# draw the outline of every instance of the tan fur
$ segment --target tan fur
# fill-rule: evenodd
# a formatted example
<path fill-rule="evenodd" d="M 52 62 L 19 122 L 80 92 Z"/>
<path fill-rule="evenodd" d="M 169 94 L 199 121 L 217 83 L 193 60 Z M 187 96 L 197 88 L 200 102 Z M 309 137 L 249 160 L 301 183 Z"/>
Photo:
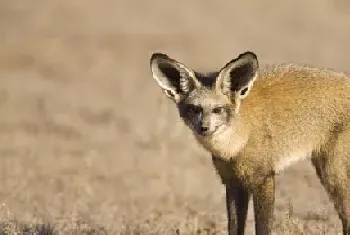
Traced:
<path fill-rule="evenodd" d="M 258 76 L 249 83 L 249 94 L 240 98 L 236 97 L 232 104 L 232 110 L 236 110 L 236 116 L 227 129 L 217 130 L 215 134 L 207 136 L 195 135 L 199 143 L 215 156 L 214 165 L 224 183 L 228 186 L 230 181 L 239 179 L 250 192 L 256 195 L 256 204 L 260 203 L 258 199 L 274 193 L 274 183 L 263 183 L 270 174 L 281 172 L 299 160 L 310 158 L 321 181 L 335 205 L 343 224 L 343 234 L 349 234 L 350 206 L 350 85 L 350 79 L 344 74 L 325 69 L 318 69 L 302 65 L 283 64 L 281 65 L 267 66 L 259 69 Z M 257 234 L 267 234 L 272 228 L 261 228 L 256 230 Z M 271 195 L 268 200 L 273 200 Z M 195 98 L 204 99 L 200 96 Z M 257 208 L 256 213 L 260 213 Z"/>

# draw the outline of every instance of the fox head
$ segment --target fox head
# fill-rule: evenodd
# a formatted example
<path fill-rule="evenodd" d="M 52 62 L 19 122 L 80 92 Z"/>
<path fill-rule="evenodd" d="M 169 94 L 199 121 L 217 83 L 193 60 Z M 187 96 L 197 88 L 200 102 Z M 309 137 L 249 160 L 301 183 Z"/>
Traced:
<path fill-rule="evenodd" d="M 151 56 L 150 65 L 153 77 L 169 99 L 175 102 L 181 117 L 185 123 L 194 133 L 196 137 L 205 138 L 216 135 L 225 130 L 233 124 L 238 116 L 241 102 L 249 93 L 254 81 L 257 77 L 259 64 L 256 55 L 252 52 L 245 52 L 222 67 L 219 72 L 208 75 L 200 74 L 191 69 L 179 62 L 162 53 L 155 53 Z"/>

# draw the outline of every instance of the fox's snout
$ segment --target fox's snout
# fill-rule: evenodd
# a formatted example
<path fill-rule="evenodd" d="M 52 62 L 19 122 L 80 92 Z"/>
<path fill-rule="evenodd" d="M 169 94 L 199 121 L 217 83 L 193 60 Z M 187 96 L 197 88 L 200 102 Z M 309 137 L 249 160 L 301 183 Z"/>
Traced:
<path fill-rule="evenodd" d="M 198 135 L 205 136 L 212 135 L 217 129 L 217 127 L 215 126 L 211 126 L 210 123 L 206 122 L 200 121 L 197 125 L 195 129 L 195 130 Z"/>

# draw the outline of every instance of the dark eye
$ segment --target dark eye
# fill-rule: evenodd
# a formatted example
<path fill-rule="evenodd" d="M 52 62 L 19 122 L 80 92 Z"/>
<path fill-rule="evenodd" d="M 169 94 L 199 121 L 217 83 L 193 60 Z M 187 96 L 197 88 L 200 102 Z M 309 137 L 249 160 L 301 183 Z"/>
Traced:
<path fill-rule="evenodd" d="M 222 113 L 224 109 L 223 107 L 215 107 L 212 111 L 213 113 L 218 114 Z"/>
<path fill-rule="evenodd" d="M 201 107 L 193 105 L 189 105 L 188 108 L 188 112 L 195 114 L 199 114 L 202 110 Z"/>

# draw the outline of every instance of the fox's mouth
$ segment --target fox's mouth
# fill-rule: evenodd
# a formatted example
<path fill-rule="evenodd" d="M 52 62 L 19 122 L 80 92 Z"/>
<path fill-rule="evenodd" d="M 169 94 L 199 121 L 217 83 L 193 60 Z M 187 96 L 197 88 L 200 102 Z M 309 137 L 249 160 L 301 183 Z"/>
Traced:
<path fill-rule="evenodd" d="M 216 131 L 217 128 L 214 129 L 209 131 L 205 131 L 199 130 L 197 128 L 196 132 L 198 135 L 203 136 L 209 136 L 213 135 Z"/>
<path fill-rule="evenodd" d="M 196 134 L 202 137 L 209 137 L 222 131 L 223 127 L 223 125 L 219 125 L 221 126 L 216 126 L 215 128 L 211 129 L 203 129 L 199 127 L 200 128 L 195 128 L 195 130 Z"/>

